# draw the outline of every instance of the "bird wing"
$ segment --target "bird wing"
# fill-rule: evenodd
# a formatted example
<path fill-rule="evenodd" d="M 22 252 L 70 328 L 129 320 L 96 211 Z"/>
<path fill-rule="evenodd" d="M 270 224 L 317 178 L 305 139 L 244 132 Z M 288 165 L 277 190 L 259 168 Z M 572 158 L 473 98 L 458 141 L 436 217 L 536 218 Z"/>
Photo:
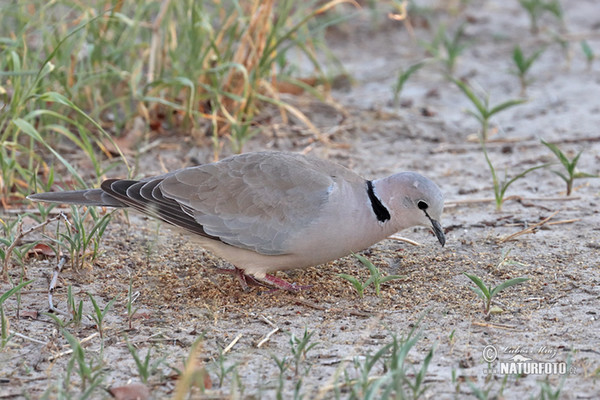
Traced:
<path fill-rule="evenodd" d="M 321 212 L 335 186 L 337 177 L 359 178 L 356 174 L 336 164 L 291 153 L 280 153 L 260 152 L 231 157 L 216 163 L 183 169 L 167 177 L 157 186 L 164 197 L 180 204 L 182 211 L 202 226 L 204 233 L 231 245 L 269 255 L 279 255 L 288 253 L 290 241 L 298 239 L 303 229 L 319 218 Z"/>

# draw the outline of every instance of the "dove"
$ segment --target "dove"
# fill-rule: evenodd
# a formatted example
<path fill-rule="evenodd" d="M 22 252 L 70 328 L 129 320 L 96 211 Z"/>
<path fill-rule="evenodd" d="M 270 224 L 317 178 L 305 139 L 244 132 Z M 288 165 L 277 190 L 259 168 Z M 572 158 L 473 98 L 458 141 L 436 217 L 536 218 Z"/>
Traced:
<path fill-rule="evenodd" d="M 28 196 L 29 200 L 77 205 L 128 208 L 159 219 L 188 233 L 198 245 L 232 264 L 238 278 L 245 288 L 247 280 L 286 290 L 297 290 L 298 286 L 271 274 L 276 271 L 320 265 L 367 248 L 397 232 L 415 226 L 424 226 L 431 229 L 443 247 L 446 241 L 440 222 L 444 203 L 443 194 L 435 183 L 416 172 L 401 172 L 381 179 L 369 180 L 334 162 L 290 152 L 265 151 L 235 155 L 216 162 L 189 167 L 158 176 L 140 180 L 110 179 L 103 181 L 99 189 L 41 193 Z"/>

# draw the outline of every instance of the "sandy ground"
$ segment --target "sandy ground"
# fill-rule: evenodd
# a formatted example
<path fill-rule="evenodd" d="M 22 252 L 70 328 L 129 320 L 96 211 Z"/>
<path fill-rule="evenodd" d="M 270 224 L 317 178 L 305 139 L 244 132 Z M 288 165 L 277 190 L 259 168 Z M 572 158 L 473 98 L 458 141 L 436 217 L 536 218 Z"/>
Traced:
<path fill-rule="evenodd" d="M 227 265 L 153 221 L 131 214 L 128 220 L 119 212 L 108 227 L 98 260 L 86 269 L 62 271 L 55 297 L 58 308 L 66 308 L 66 286 L 73 285 L 78 300 L 88 291 L 103 305 L 116 296 L 117 301 L 105 320 L 105 388 L 140 381 L 124 341 L 125 333 L 143 356 L 152 347 L 153 359 L 165 358 L 149 385 L 154 399 L 173 395 L 172 365 L 180 368 L 194 341 L 202 336 L 198 359 L 208 370 L 212 384 L 205 397 L 226 397 L 233 391 L 243 398 L 275 398 L 279 377 L 273 357 L 291 357 L 290 333 L 300 337 L 307 328 L 317 346 L 302 361 L 303 368 L 310 368 L 301 381 L 305 398 L 333 398 L 333 392 L 322 391 L 346 371 L 353 377 L 352 359 L 377 351 L 394 336 L 406 335 L 418 322 L 421 338 L 407 359 L 417 369 L 431 347 L 436 348 L 426 376 L 424 398 L 462 398 L 473 395 L 468 380 L 494 398 L 538 397 L 544 380 L 557 388 L 563 375 L 530 374 L 519 376 L 487 371 L 486 353 L 496 349 L 496 362 L 511 362 L 519 354 L 535 361 L 570 364 L 560 398 L 577 399 L 596 398 L 600 392 L 600 331 L 598 306 L 600 295 L 600 179 L 577 180 L 575 193 L 566 198 L 564 183 L 548 169 L 537 170 L 512 185 L 501 211 L 495 211 L 491 176 L 475 135 L 479 124 L 464 111 L 472 107 L 457 87 L 446 79 L 440 63 L 427 64 L 408 81 L 396 107 L 391 88 L 400 69 L 427 57 L 418 40 L 430 40 L 432 33 L 415 20 L 415 40 L 400 22 L 387 21 L 381 14 L 375 24 L 367 10 L 359 20 L 330 32 L 331 48 L 352 78 L 352 85 L 334 89 L 332 96 L 339 108 L 304 97 L 291 99 L 321 130 L 328 140 L 318 140 L 295 120 L 283 127 L 274 116 L 273 123 L 247 145 L 246 151 L 265 148 L 304 151 L 342 163 L 372 179 L 401 170 L 416 170 L 437 182 L 447 197 L 443 223 L 447 233 L 447 245 L 442 249 L 428 231 L 418 228 L 401 234 L 423 244 L 420 248 L 388 239 L 364 253 L 387 274 L 400 274 L 406 278 L 384 285 L 379 299 L 369 287 L 363 300 L 337 274 L 343 272 L 367 279 L 369 273 L 351 256 L 322 266 L 281 275 L 288 280 L 313 287 L 298 293 L 272 292 L 259 287 L 245 293 L 230 275 L 215 273 L 215 267 Z M 527 103 L 499 114 L 493 121 L 488 152 L 501 177 L 506 173 L 509 177 L 535 165 L 557 161 L 539 138 L 555 143 L 571 157 L 583 149 L 579 169 L 596 174 L 600 172 L 600 65 L 596 62 L 588 69 L 577 38 L 567 52 L 550 38 L 549 29 L 557 30 L 553 19 L 542 19 L 540 35 L 531 35 L 528 19 L 515 1 L 474 2 L 454 18 L 434 13 L 434 20 L 443 19 L 452 31 L 464 19 L 467 47 L 457 61 L 454 75 L 489 93 L 491 105 L 520 95 L 519 79 L 511 74 L 513 46 L 519 42 L 526 55 L 545 45 L 547 49 L 533 65 Z M 56 259 L 30 261 L 27 276 L 36 280 L 21 296 L 21 319 L 15 318 L 15 300 L 4 303 L 13 330 L 45 344 L 14 337 L 0 356 L 0 398 L 38 397 L 63 377 L 70 355 L 51 358 L 70 347 L 54 324 L 43 314 L 28 319 L 22 311 L 47 311 L 47 287 Z M 570 1 L 564 16 L 569 38 L 583 37 L 600 53 L 600 15 L 594 0 Z M 473 273 L 494 286 L 510 278 L 526 276 L 531 280 L 500 293 L 495 304 L 503 310 L 487 320 L 464 272 Z M 210 160 L 210 149 L 185 150 L 167 141 L 159 149 L 167 169 Z M 217 357 L 233 341 L 224 365 L 237 363 L 238 387 L 231 373 L 219 388 Z M 140 308 L 132 330 L 127 330 L 126 295 L 130 279 L 139 295 L 135 304 Z M 81 340 L 97 331 L 89 319 L 82 326 L 69 328 Z M 291 398 L 298 377 L 288 370 L 284 382 L 285 398 Z M 504 238 L 547 219 L 552 218 L 532 232 L 504 242 Z M 162 172 L 154 153 L 144 155 L 150 172 Z M 88 354 L 98 354 L 100 339 L 94 336 L 87 345 Z M 258 344 L 275 326 L 281 329 L 258 348 Z M 507 250 L 513 263 L 499 264 Z M 78 397 L 79 387 L 75 384 L 70 393 Z"/>

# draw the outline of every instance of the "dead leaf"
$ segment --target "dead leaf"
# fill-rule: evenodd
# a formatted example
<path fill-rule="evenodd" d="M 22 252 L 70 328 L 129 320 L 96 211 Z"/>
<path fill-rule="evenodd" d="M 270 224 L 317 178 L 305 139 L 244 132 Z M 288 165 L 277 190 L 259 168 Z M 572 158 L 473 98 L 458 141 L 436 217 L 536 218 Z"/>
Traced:
<path fill-rule="evenodd" d="M 279 82 L 279 80 L 276 84 L 277 91 L 280 93 L 285 93 L 295 95 L 299 95 L 303 93 L 305 89 L 300 85 L 290 82 Z M 308 86 L 314 87 L 318 82 L 316 77 L 311 77 L 307 78 L 302 78 L 298 80 Z"/>
<path fill-rule="evenodd" d="M 147 386 L 141 383 L 133 383 L 128 385 L 118 387 L 110 388 L 108 391 L 115 399 L 120 400 L 144 400 L 150 398 L 150 391 Z"/>
<path fill-rule="evenodd" d="M 22 310 L 20 313 L 20 317 L 23 318 L 29 318 L 33 320 L 37 319 L 38 315 L 38 312 L 35 310 Z"/>
<path fill-rule="evenodd" d="M 38 256 L 49 257 L 54 257 L 57 255 L 56 254 L 52 248 L 48 245 L 43 243 L 38 243 L 32 248 L 28 251 L 27 256 L 29 257 L 33 256 L 38 257 Z"/>

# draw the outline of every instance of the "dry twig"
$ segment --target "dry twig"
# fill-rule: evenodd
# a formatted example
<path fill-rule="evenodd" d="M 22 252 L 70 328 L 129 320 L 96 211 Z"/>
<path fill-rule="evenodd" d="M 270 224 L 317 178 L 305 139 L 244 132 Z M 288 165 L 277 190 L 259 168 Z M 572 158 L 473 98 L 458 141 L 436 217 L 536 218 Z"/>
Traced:
<path fill-rule="evenodd" d="M 54 270 L 53 274 L 48 290 L 48 295 L 49 311 L 62 314 L 62 315 L 69 316 L 68 313 L 58 309 L 54 307 L 53 302 L 53 295 L 56 285 L 58 278 L 58 276 L 67 260 L 68 260 L 68 256 L 64 255 L 61 255 L 57 264 Z"/>
<path fill-rule="evenodd" d="M 503 238 L 498 240 L 498 243 L 503 243 L 507 241 L 511 240 L 519 236 L 530 233 L 535 233 L 539 228 L 545 224 L 556 215 L 560 212 L 556 211 L 548 217 L 539 222 L 528 227 L 520 231 L 507 236 Z"/>

